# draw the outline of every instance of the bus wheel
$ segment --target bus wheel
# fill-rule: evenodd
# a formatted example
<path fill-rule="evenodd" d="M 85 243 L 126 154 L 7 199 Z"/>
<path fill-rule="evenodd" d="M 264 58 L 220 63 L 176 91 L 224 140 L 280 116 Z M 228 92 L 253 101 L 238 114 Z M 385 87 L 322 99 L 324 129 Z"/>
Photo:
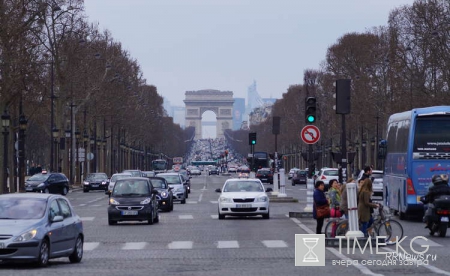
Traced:
<path fill-rule="evenodd" d="M 403 212 L 401 210 L 400 198 L 398 198 L 398 215 L 400 220 L 405 220 L 406 218 L 406 214 Z"/>

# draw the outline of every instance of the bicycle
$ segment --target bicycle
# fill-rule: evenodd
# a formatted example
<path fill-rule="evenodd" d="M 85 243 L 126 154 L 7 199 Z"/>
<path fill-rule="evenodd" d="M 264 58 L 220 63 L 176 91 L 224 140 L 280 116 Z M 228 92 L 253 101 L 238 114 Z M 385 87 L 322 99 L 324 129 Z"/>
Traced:
<path fill-rule="evenodd" d="M 374 238 L 377 236 L 385 236 L 386 243 L 391 243 L 403 238 L 404 231 L 402 226 L 397 220 L 390 219 L 391 216 L 392 215 L 384 211 L 383 205 L 379 203 L 378 213 L 375 218 L 373 224 L 366 230 L 370 233 L 370 237 Z M 349 226 L 348 220 L 344 220 L 338 224 L 335 232 L 335 236 L 345 236 L 348 230 Z"/>
<path fill-rule="evenodd" d="M 325 237 L 328 238 L 333 238 L 337 235 L 336 231 L 338 227 L 338 226 L 343 220 L 347 220 L 341 217 L 332 217 L 330 218 L 329 218 L 327 223 L 325 227 Z M 335 228 L 334 232 L 333 229 L 333 228 Z"/>

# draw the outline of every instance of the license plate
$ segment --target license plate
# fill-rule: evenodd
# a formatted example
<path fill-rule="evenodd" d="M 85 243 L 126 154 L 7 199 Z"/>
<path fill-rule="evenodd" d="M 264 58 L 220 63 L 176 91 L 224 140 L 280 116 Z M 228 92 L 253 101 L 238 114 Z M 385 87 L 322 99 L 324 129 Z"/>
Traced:
<path fill-rule="evenodd" d="M 260 179 L 263 181 L 267 181 L 267 178 L 262 178 L 264 179 Z"/>
<path fill-rule="evenodd" d="M 122 215 L 138 215 L 138 211 L 122 211 Z"/>
<path fill-rule="evenodd" d="M 92 185 L 92 187 L 99 187 L 99 185 Z"/>
<path fill-rule="evenodd" d="M 250 208 L 253 206 L 250 204 L 236 204 L 236 208 Z"/>
<path fill-rule="evenodd" d="M 449 218 L 447 217 L 441 217 L 441 222 L 449 222 Z"/>
<path fill-rule="evenodd" d="M 32 187 L 28 187 L 27 186 L 26 191 L 33 191 L 33 188 Z"/>
<path fill-rule="evenodd" d="M 4 243 L 0 243 L 0 249 L 1 249 L 5 248 L 5 244 Z"/>

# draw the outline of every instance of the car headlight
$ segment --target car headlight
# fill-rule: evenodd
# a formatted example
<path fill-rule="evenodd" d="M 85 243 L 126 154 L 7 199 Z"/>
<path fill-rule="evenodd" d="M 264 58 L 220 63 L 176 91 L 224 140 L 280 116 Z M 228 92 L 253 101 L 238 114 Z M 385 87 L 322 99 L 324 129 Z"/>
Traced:
<path fill-rule="evenodd" d="M 111 205 L 119 205 L 120 203 L 113 198 L 109 198 L 111 199 L 109 201 Z"/>
<path fill-rule="evenodd" d="M 102 185 L 106 185 L 107 183 L 108 182 L 104 181 L 103 180 Z"/>
<path fill-rule="evenodd" d="M 85 185 L 89 185 L 89 182 L 85 181 L 82 183 Z"/>
<path fill-rule="evenodd" d="M 260 196 L 262 197 L 257 197 L 256 200 L 258 202 L 267 202 L 268 201 L 268 197 L 266 196 Z"/>
<path fill-rule="evenodd" d="M 231 203 L 232 201 L 232 199 L 231 198 L 221 197 L 220 196 L 219 201 L 222 202 Z"/>
<path fill-rule="evenodd" d="M 37 230 L 35 229 L 28 231 L 24 233 L 23 233 L 16 238 L 15 237 L 14 242 L 24 242 L 32 239 L 36 236 L 37 232 Z"/>
<path fill-rule="evenodd" d="M 44 187 L 45 185 L 45 183 L 41 183 L 37 186 L 40 187 Z"/>
<path fill-rule="evenodd" d="M 140 204 L 149 204 L 151 202 L 151 198 L 146 198 L 146 199 L 140 202 Z"/>
<path fill-rule="evenodd" d="M 166 191 L 162 191 L 160 195 L 162 196 L 160 197 L 167 198 L 168 194 Z"/>

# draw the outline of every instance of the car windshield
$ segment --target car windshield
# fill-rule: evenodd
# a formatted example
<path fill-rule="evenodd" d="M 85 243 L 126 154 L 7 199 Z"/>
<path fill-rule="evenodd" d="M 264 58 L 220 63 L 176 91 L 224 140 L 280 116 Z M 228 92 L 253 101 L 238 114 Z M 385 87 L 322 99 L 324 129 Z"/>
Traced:
<path fill-rule="evenodd" d="M 163 188 L 163 189 L 167 188 L 165 182 L 163 180 L 159 179 L 151 179 L 151 184 L 152 182 L 153 187 L 158 188 Z"/>
<path fill-rule="evenodd" d="M 21 198 L 0 198 L 0 219 L 38 219 L 43 217 L 46 209 L 46 199 Z"/>
<path fill-rule="evenodd" d="M 223 192 L 264 192 L 264 190 L 262 186 L 259 182 L 253 181 L 231 181 L 233 182 L 227 182 L 223 189 Z"/>
<path fill-rule="evenodd" d="M 146 196 L 150 194 L 148 185 L 147 181 L 141 180 L 120 180 L 118 181 L 117 181 L 114 187 L 113 194 L 111 195 L 118 196 Z"/>
<path fill-rule="evenodd" d="M 302 176 L 304 176 L 308 173 L 305 171 L 299 171 L 298 170 L 297 175 Z"/>
<path fill-rule="evenodd" d="M 107 175 L 105 174 L 89 174 L 87 177 L 87 179 L 95 179 L 99 180 L 106 179 L 107 177 Z"/>
<path fill-rule="evenodd" d="M 48 179 L 49 175 L 45 174 L 36 174 L 32 176 L 27 180 L 34 181 L 44 181 Z"/>
<path fill-rule="evenodd" d="M 383 179 L 383 174 L 381 173 L 372 173 L 371 177 L 375 178 L 376 179 Z"/>
<path fill-rule="evenodd" d="M 181 184 L 180 179 L 181 178 L 177 175 L 166 175 L 165 176 L 161 176 L 161 177 L 165 178 L 168 184 Z M 160 176 L 159 174 L 158 176 Z"/>
<path fill-rule="evenodd" d="M 120 179 L 125 179 L 123 178 L 131 177 L 131 175 L 113 175 L 111 179 L 111 182 L 115 182 Z"/>
<path fill-rule="evenodd" d="M 338 170 L 325 170 L 323 174 L 327 176 L 338 176 Z"/>

